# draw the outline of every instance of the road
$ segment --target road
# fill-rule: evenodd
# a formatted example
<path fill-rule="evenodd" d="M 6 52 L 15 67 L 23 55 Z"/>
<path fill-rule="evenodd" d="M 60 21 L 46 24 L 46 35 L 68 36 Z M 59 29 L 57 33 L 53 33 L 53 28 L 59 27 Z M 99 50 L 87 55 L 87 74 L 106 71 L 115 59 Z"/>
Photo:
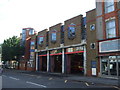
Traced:
<path fill-rule="evenodd" d="M 39 75 L 24 73 L 19 72 L 15 70 L 5 70 L 2 74 L 2 88 L 111 88 L 108 86 L 103 86 L 97 85 L 99 86 L 95 85 L 90 85 L 86 82 L 79 82 L 66 80 L 65 78 L 58 77 L 52 76 L 48 76 L 43 74 Z"/>

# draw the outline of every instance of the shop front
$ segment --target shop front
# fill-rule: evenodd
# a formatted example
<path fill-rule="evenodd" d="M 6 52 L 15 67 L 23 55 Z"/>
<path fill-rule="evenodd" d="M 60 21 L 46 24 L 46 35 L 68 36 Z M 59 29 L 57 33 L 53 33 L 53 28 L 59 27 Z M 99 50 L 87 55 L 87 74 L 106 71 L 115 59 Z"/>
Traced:
<path fill-rule="evenodd" d="M 116 77 L 120 77 L 120 56 L 102 56 L 101 59 L 101 75 L 103 76 Z"/>
<path fill-rule="evenodd" d="M 99 42 L 99 49 L 100 63 L 100 73 L 102 77 L 109 77 L 116 78 L 120 77 L 120 43 L 119 45 L 120 39 L 114 39 L 112 40 L 103 41 Z"/>

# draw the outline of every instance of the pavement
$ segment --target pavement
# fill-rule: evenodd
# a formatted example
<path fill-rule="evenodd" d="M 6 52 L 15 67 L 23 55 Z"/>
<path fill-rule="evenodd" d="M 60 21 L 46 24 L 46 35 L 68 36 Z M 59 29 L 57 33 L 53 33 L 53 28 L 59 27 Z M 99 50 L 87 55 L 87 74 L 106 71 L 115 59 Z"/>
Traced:
<path fill-rule="evenodd" d="M 81 82 L 86 82 L 90 84 L 94 84 L 107 85 L 120 87 L 120 77 L 119 79 L 111 78 L 96 77 L 83 76 L 79 75 L 69 74 L 53 73 L 48 72 L 36 71 L 29 71 L 17 70 L 17 72 L 21 73 L 25 73 L 35 75 L 41 75 L 48 76 L 52 76 L 65 79 L 67 80 Z"/>

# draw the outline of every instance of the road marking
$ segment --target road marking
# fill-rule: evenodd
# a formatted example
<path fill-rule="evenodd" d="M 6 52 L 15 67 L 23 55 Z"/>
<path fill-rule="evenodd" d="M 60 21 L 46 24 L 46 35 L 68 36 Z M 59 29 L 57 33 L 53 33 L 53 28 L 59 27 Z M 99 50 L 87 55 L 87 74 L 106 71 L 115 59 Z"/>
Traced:
<path fill-rule="evenodd" d="M 115 88 L 120 90 L 120 88 L 116 86 L 112 86 Z"/>
<path fill-rule="evenodd" d="M 86 83 L 85 82 L 86 86 L 90 86 L 88 85 L 90 84 Z"/>
<path fill-rule="evenodd" d="M 25 74 L 24 75 L 34 76 L 38 76 L 37 75 Z"/>
<path fill-rule="evenodd" d="M 45 88 L 48 86 L 46 86 L 35 83 L 27 81 L 26 83 L 27 83 L 38 86 Z"/>
<path fill-rule="evenodd" d="M 52 80 L 54 78 L 49 78 L 49 80 Z"/>
<path fill-rule="evenodd" d="M 68 80 L 63 81 L 66 83 L 67 83 Z"/>
<path fill-rule="evenodd" d="M 10 77 L 9 78 L 16 80 L 20 80 L 18 78 Z"/>

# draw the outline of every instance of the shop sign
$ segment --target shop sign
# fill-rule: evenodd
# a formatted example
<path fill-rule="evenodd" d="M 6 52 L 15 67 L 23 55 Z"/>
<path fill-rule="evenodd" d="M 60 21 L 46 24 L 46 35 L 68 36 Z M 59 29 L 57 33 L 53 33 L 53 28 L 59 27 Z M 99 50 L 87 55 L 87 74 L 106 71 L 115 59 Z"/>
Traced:
<path fill-rule="evenodd" d="M 35 52 L 35 50 L 33 49 L 31 49 L 30 52 Z"/>
<path fill-rule="evenodd" d="M 31 49 L 35 49 L 35 47 L 33 46 L 31 46 Z"/>
<path fill-rule="evenodd" d="M 67 48 L 67 52 L 73 52 L 73 48 Z"/>
<path fill-rule="evenodd" d="M 92 71 L 92 75 L 95 75 L 96 77 L 96 61 L 92 61 L 91 63 Z"/>
<path fill-rule="evenodd" d="M 99 51 L 100 53 L 109 52 L 113 52 L 120 51 L 120 39 L 114 39 L 116 40 L 111 40 L 99 42 Z"/>
<path fill-rule="evenodd" d="M 71 48 L 67 48 L 66 52 L 72 52 L 79 51 L 83 51 L 85 49 L 81 46 L 77 47 Z"/>
<path fill-rule="evenodd" d="M 76 47 L 75 46 L 74 51 L 83 51 L 85 49 L 81 46 L 80 47 Z"/>
<path fill-rule="evenodd" d="M 50 54 L 62 53 L 62 50 L 52 50 L 51 52 L 50 50 Z"/>

